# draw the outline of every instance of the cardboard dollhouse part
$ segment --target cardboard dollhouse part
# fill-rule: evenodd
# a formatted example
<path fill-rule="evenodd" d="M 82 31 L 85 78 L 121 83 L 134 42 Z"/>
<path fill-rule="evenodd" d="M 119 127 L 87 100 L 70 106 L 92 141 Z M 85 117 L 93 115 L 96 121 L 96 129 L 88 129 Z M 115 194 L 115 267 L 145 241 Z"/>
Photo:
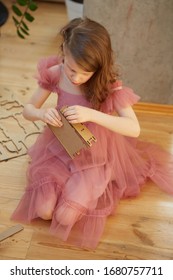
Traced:
<path fill-rule="evenodd" d="M 59 111 L 63 125 L 62 127 L 56 127 L 49 124 L 48 125 L 49 127 L 60 142 L 63 146 L 72 159 L 73 158 L 79 153 L 82 148 L 85 148 L 92 145 L 92 141 L 96 141 L 96 139 L 88 129 L 87 127 L 82 124 L 78 124 L 72 125 L 68 122 L 61 111 Z"/>
<path fill-rule="evenodd" d="M 94 141 L 95 142 L 98 140 L 95 137 L 85 125 L 81 123 L 76 123 L 78 124 L 72 124 L 73 127 L 76 131 L 82 138 L 88 146 L 92 146 L 92 142 Z"/>
<path fill-rule="evenodd" d="M 79 153 L 80 149 L 84 148 L 85 146 L 84 142 L 82 140 L 77 134 L 75 131 L 75 130 L 69 123 L 66 119 L 61 112 L 59 112 L 63 126 L 61 127 L 56 127 L 49 124 L 48 125 L 51 130 L 60 142 L 70 156 L 72 158 L 73 158 Z"/>
<path fill-rule="evenodd" d="M 86 126 L 82 123 L 77 123 L 75 124 L 71 124 L 71 125 L 82 138 L 87 145 L 92 146 L 92 142 L 94 141 L 95 142 L 97 141 L 95 137 Z M 69 107 L 67 106 L 63 106 L 60 111 L 61 111 L 62 115 L 64 112 L 65 108 Z"/>
<path fill-rule="evenodd" d="M 11 236 L 24 229 L 25 228 L 21 225 L 19 224 L 14 226 L 13 226 L 4 231 L 5 232 L 0 233 L 0 242 L 5 239 Z"/>

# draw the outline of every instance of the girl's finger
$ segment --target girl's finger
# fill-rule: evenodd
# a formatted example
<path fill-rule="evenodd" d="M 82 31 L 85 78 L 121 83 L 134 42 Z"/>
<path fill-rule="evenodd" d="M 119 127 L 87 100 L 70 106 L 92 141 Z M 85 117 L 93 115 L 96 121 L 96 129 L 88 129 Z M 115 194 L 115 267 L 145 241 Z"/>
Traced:
<path fill-rule="evenodd" d="M 48 115 L 47 119 L 47 123 L 48 123 L 55 126 L 62 126 L 62 122 L 58 119 L 54 117 L 56 116 Z"/>
<path fill-rule="evenodd" d="M 64 111 L 63 113 L 65 117 L 75 114 L 75 107 L 71 106 L 69 107 L 67 107 Z"/>
<path fill-rule="evenodd" d="M 76 120 L 76 116 L 74 115 L 70 115 L 65 118 L 69 121 L 74 120 Z"/>
<path fill-rule="evenodd" d="M 59 114 L 57 110 L 52 110 L 53 115 L 57 120 L 61 120 L 61 116 Z"/>

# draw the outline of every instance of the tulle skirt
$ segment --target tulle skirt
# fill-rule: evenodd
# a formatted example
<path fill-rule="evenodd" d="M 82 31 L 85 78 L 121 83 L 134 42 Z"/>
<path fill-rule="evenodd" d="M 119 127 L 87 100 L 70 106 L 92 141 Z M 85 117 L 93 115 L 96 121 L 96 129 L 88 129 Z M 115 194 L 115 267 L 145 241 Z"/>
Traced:
<path fill-rule="evenodd" d="M 53 214 L 50 223 L 50 233 L 60 238 L 77 246 L 85 248 L 95 248 L 101 238 L 106 220 L 109 215 L 115 214 L 119 199 L 137 196 L 147 180 L 151 179 L 164 191 L 173 194 L 173 156 L 154 144 L 139 141 L 139 140 L 121 136 L 95 124 L 89 123 L 88 127 L 97 138 L 97 142 L 93 144 L 90 148 L 82 149 L 80 153 L 75 159 L 71 159 L 57 139 L 55 137 L 48 127 L 46 127 L 33 146 L 29 149 L 28 153 L 31 159 L 27 172 L 27 185 L 23 196 L 18 206 L 12 215 L 12 219 L 27 223 L 39 217 L 39 210 L 43 205 L 47 205 Z"/>

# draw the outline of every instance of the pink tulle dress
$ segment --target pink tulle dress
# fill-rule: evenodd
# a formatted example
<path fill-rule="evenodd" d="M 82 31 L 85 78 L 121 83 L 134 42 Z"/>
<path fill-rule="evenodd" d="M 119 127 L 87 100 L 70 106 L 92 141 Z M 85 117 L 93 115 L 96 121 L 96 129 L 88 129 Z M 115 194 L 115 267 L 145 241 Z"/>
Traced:
<path fill-rule="evenodd" d="M 115 212 L 116 207 L 120 199 L 124 198 L 137 196 L 140 192 L 141 188 L 149 178 L 163 190 L 173 195 L 173 156 L 152 143 L 145 143 L 133 138 L 123 136 L 113 132 L 97 124 L 89 122 L 85 124 L 98 140 L 89 148 L 83 148 L 78 156 L 72 159 L 70 157 L 54 135 L 47 126 L 38 138 L 36 142 L 28 151 L 31 160 L 27 172 L 27 185 L 23 196 L 11 219 L 26 223 L 38 217 L 37 209 L 51 197 L 55 199 L 54 213 L 50 225 L 50 233 L 66 241 L 83 248 L 95 248 L 101 238 L 107 217 Z M 61 74 L 60 71 L 53 75 L 49 68 L 54 65 L 62 63 L 57 57 L 49 57 L 40 61 L 38 65 L 38 82 L 41 87 L 49 90 L 58 95 L 58 99 L 57 108 L 61 108 L 65 105 L 79 105 L 91 107 L 91 105 L 82 95 L 72 94 L 64 91 L 59 87 L 58 82 Z M 124 107 L 135 104 L 139 99 L 139 96 L 135 95 L 132 90 L 115 83 L 112 87 L 112 93 L 102 105 L 101 110 L 109 114 L 117 110 L 118 107 Z M 66 209 L 70 208 L 77 214 L 68 225 L 64 225 L 56 220 L 56 213 L 58 208 L 64 205 L 61 215 L 61 220 L 67 215 Z"/>

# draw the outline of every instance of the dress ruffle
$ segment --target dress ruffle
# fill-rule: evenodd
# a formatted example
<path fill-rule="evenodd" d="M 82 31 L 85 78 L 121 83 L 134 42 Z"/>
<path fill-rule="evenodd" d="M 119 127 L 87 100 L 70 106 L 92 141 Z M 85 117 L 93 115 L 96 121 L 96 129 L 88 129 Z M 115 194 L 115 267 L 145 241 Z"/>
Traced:
<path fill-rule="evenodd" d="M 82 149 L 80 153 L 75 159 L 71 159 L 49 128 L 45 127 L 42 134 L 38 137 L 36 143 L 27 151 L 31 159 L 27 172 L 27 185 L 23 196 L 17 208 L 13 214 L 12 219 L 24 222 L 29 222 L 39 217 L 38 212 L 39 208 L 50 201 L 53 209 L 53 216 L 50 225 L 50 232 L 63 240 L 78 246 L 86 248 L 95 248 L 98 244 L 103 232 L 106 220 L 109 215 L 115 214 L 120 199 L 137 196 L 148 179 L 152 180 L 164 191 L 173 194 L 173 156 L 156 145 L 120 135 L 94 123 L 87 122 L 86 125 L 98 140 L 89 148 Z M 64 100 L 68 100 L 69 104 L 79 104 L 85 106 L 89 106 L 84 97 L 79 96 L 67 93 L 63 91 L 58 87 L 59 73 L 52 77 L 50 69 L 58 59 L 51 59 L 47 61 L 43 60 L 39 65 L 39 74 L 38 83 L 43 87 L 58 93 L 58 103 L 57 108 L 62 108 Z M 102 111 L 110 113 L 121 107 L 131 106 L 139 100 L 139 97 L 130 89 L 116 83 L 112 86 L 111 93 L 107 100 L 102 105 Z M 61 221 L 68 219 L 69 209 L 72 216 L 67 226 Z M 61 210 L 57 220 L 57 211 Z"/>
<path fill-rule="evenodd" d="M 51 67 L 55 66 L 61 63 L 62 61 L 62 59 L 60 57 L 56 56 L 52 56 L 48 58 L 39 59 L 41 60 L 38 63 L 37 68 L 38 72 L 36 76 L 35 74 L 35 78 L 37 79 L 39 86 L 45 89 L 49 90 L 53 92 L 56 92 L 57 88 L 57 84 L 59 80 L 59 76 L 60 74 L 58 70 L 56 72 L 52 72 L 51 69 Z"/>
<path fill-rule="evenodd" d="M 111 93 L 101 107 L 101 111 L 109 113 L 111 113 L 115 111 L 118 111 L 119 108 L 124 108 L 130 106 L 132 106 L 139 101 L 140 97 L 134 93 L 132 89 L 127 87 L 125 87 L 123 86 L 121 81 L 118 81 L 114 83 L 111 88 Z"/>

